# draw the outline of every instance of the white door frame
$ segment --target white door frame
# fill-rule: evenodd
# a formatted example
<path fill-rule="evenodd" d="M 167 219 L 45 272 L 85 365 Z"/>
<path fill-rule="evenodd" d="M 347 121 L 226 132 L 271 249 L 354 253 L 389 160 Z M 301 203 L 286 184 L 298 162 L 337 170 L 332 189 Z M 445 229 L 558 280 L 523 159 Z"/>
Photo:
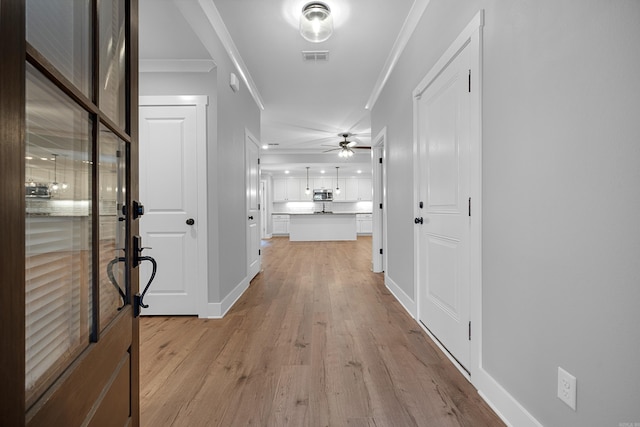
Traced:
<path fill-rule="evenodd" d="M 196 310 L 199 318 L 208 318 L 208 247 L 207 242 L 208 238 L 207 195 L 207 118 L 206 111 L 208 104 L 208 96 L 201 95 L 193 96 L 139 96 L 139 106 L 195 106 L 197 123 L 196 139 L 197 163 L 197 195 L 198 199 L 197 206 L 197 217 L 201 219 L 198 223 L 199 235 L 197 246 L 197 259 Z"/>
<path fill-rule="evenodd" d="M 385 149 L 387 129 L 385 126 L 372 141 L 372 174 L 373 196 L 373 221 L 372 248 L 373 272 L 381 272 L 386 271 L 387 259 L 387 251 L 386 246 L 387 238 L 386 234 L 387 228 L 387 209 L 386 190 L 387 186 L 386 179 L 386 153 Z M 381 168 L 379 159 L 382 159 Z M 379 253 L 382 248 L 382 254 Z M 382 210 L 379 206 L 382 205 Z"/>
<path fill-rule="evenodd" d="M 482 191 L 482 131 L 481 126 L 482 106 L 482 29 L 484 22 L 483 10 L 480 10 L 431 69 L 413 92 L 414 130 L 413 154 L 414 160 L 414 209 L 415 217 L 420 217 L 419 205 L 419 168 L 420 148 L 418 138 L 419 123 L 418 110 L 418 102 L 421 96 L 442 71 L 456 56 L 464 48 L 470 49 L 471 76 L 470 127 L 470 177 L 471 217 L 470 231 L 469 278 L 471 332 L 469 373 L 458 363 L 429 331 L 425 330 L 466 378 L 474 385 L 481 381 L 482 363 L 481 355 L 482 347 L 482 242 L 481 237 Z M 414 292 L 416 304 L 416 320 L 420 319 L 419 294 L 420 290 L 418 285 L 421 281 L 418 268 L 421 255 L 419 251 L 419 227 L 414 229 Z"/>
<path fill-rule="evenodd" d="M 260 191 L 259 198 L 260 202 L 260 206 L 261 230 L 261 239 L 267 239 L 271 238 L 271 234 L 268 233 L 268 222 L 267 218 L 269 213 L 267 203 L 267 182 L 261 179 L 259 187 Z"/>

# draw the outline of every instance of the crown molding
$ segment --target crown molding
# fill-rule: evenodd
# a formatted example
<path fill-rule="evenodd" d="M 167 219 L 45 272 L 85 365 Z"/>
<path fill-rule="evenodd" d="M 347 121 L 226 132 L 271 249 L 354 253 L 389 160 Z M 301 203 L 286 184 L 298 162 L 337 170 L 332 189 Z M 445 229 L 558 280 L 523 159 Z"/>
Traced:
<path fill-rule="evenodd" d="M 391 50 L 383 68 L 380 73 L 377 81 L 373 89 L 365 108 L 371 110 L 375 104 L 378 98 L 387 82 L 405 47 L 414 32 L 417 25 L 431 0 L 415 0 L 413 5 L 409 12 L 397 38 Z"/>
<path fill-rule="evenodd" d="M 178 0 L 174 0 L 175 4 L 183 14 L 198 36 L 205 47 L 213 57 L 215 50 L 209 37 L 207 37 L 207 32 L 213 29 L 220 41 L 241 78 L 258 107 L 264 111 L 264 103 L 258 90 L 244 62 L 233 41 L 229 32 L 212 0 L 198 0 L 196 6 L 195 2 L 186 2 Z M 204 16 L 210 27 L 210 29 L 203 28 L 195 21 L 197 16 Z"/>
<path fill-rule="evenodd" d="M 169 59 L 165 60 L 159 59 L 139 59 L 139 72 L 174 72 L 178 73 L 180 72 L 207 73 L 214 69 L 217 66 L 213 60 L 201 59 L 194 59 L 196 60 L 186 59 L 182 60 L 176 59 Z"/>

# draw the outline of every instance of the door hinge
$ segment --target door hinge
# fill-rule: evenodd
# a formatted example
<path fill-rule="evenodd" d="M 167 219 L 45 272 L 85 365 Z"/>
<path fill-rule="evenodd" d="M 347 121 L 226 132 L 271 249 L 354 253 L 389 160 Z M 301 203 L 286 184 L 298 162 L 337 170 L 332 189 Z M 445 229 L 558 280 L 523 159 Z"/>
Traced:
<path fill-rule="evenodd" d="M 383 159 L 381 158 L 379 158 L 379 163 L 382 164 L 383 163 Z"/>
<path fill-rule="evenodd" d="M 380 255 L 384 254 L 383 253 L 383 251 L 382 247 L 379 251 Z"/>
<path fill-rule="evenodd" d="M 259 257 L 261 254 L 261 250 L 259 248 Z"/>
<path fill-rule="evenodd" d="M 469 197 L 468 202 L 468 216 L 471 217 L 471 197 Z"/>
<path fill-rule="evenodd" d="M 468 326 L 468 339 L 471 340 L 471 321 L 469 321 Z"/>
<path fill-rule="evenodd" d="M 469 68 L 468 81 L 468 92 L 471 93 L 471 71 Z"/>
<path fill-rule="evenodd" d="M 257 210 L 260 211 L 261 207 L 260 203 L 259 205 L 258 203 Z"/>
<path fill-rule="evenodd" d="M 381 202 L 379 205 L 380 210 L 381 209 L 383 209 L 383 205 Z"/>
<path fill-rule="evenodd" d="M 257 164 L 260 165 L 260 158 L 257 159 Z"/>

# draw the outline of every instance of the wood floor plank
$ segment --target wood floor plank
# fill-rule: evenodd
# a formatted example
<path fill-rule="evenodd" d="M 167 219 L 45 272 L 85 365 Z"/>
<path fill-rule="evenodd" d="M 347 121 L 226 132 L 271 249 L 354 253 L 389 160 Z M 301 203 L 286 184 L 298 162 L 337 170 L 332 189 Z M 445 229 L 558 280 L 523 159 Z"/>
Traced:
<path fill-rule="evenodd" d="M 482 400 L 472 386 L 406 312 L 384 285 L 383 275 L 371 273 L 371 237 L 360 237 L 354 242 L 289 242 L 287 238 L 274 238 L 263 242 L 263 269 L 223 320 L 204 320 L 191 317 L 146 317 L 141 320 L 141 357 L 141 426 L 301 426 L 325 427 L 344 426 L 366 427 L 431 426 L 503 426 L 502 422 Z"/>
<path fill-rule="evenodd" d="M 290 426 L 294 427 L 308 425 L 309 409 L 309 392 L 311 388 L 310 381 L 310 366 L 283 366 L 281 370 L 275 395 L 273 401 L 273 410 L 272 415 L 267 424 L 277 426 Z"/>

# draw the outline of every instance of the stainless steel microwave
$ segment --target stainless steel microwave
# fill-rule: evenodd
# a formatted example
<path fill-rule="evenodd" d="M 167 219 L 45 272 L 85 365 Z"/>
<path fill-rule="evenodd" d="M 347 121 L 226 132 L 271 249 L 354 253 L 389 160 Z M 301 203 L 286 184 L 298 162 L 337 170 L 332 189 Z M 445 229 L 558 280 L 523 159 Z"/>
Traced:
<path fill-rule="evenodd" d="M 333 193 L 331 189 L 314 189 L 313 192 L 313 200 L 316 201 L 332 201 L 333 199 Z"/>

